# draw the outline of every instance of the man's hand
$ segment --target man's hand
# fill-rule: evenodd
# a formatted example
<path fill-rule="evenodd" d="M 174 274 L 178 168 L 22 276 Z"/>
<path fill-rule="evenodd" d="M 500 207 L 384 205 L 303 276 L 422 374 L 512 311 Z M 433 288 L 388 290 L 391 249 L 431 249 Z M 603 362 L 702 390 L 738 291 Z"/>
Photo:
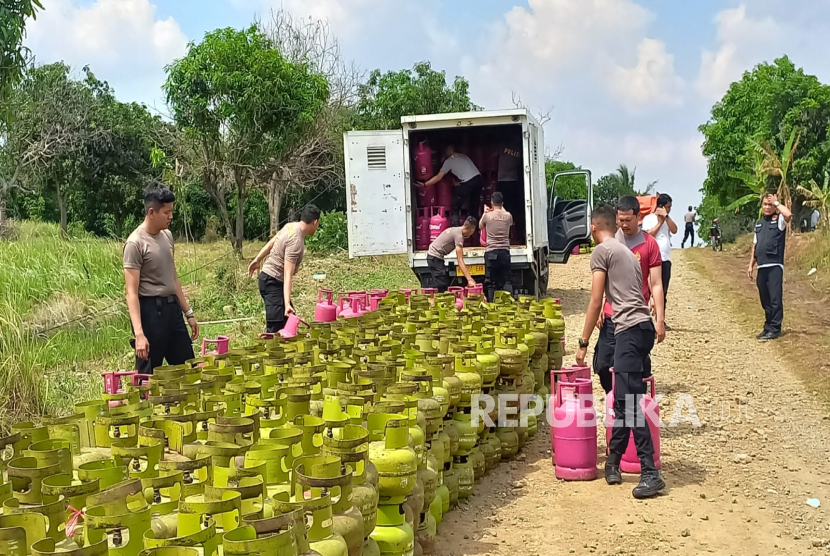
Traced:
<path fill-rule="evenodd" d="M 655 210 L 655 213 L 658 217 L 665 218 L 668 216 L 668 213 L 664 207 L 660 207 Z"/>
<path fill-rule="evenodd" d="M 587 353 L 587 347 L 581 347 L 577 350 L 576 355 L 576 361 L 577 365 L 582 366 L 584 366 Z"/>
<path fill-rule="evenodd" d="M 194 315 L 187 318 L 188 324 L 191 330 L 191 340 L 194 341 L 198 338 L 199 334 L 199 325 Z"/>
<path fill-rule="evenodd" d="M 488 205 L 484 204 L 483 210 L 485 214 L 489 212 L 490 212 L 491 208 Z"/>
<path fill-rule="evenodd" d="M 604 312 L 604 310 L 600 312 L 600 316 L 598 318 L 596 326 L 597 329 L 601 329 L 604 324 L 605 317 Z"/>
<path fill-rule="evenodd" d="M 753 280 L 753 271 L 754 269 L 752 265 L 750 265 L 747 270 L 747 276 L 750 282 L 754 281 Z"/>
<path fill-rule="evenodd" d="M 416 187 L 420 188 L 425 187 L 425 182 L 417 181 L 416 182 Z"/>
<path fill-rule="evenodd" d="M 285 309 L 284 316 L 287 317 L 290 315 L 295 313 L 295 311 L 293 307 L 290 302 L 286 303 L 286 307 Z"/>
<path fill-rule="evenodd" d="M 764 197 L 768 199 L 773 203 L 779 201 L 778 196 L 776 193 L 769 193 Z"/>
<path fill-rule="evenodd" d="M 662 343 L 665 339 L 666 334 L 664 321 L 658 321 L 655 327 L 656 331 L 657 343 Z"/>
<path fill-rule="evenodd" d="M 146 337 L 143 332 L 137 334 L 135 340 L 135 351 L 138 358 L 143 360 L 147 360 L 149 356 L 149 343 Z"/>
<path fill-rule="evenodd" d="M 472 288 L 476 286 L 477 284 L 474 279 L 470 279 L 467 283 L 468 287 Z"/>
<path fill-rule="evenodd" d="M 248 273 L 249 277 L 253 277 L 253 276 L 260 268 L 260 262 L 258 259 L 254 259 L 250 264 L 248 268 Z"/>

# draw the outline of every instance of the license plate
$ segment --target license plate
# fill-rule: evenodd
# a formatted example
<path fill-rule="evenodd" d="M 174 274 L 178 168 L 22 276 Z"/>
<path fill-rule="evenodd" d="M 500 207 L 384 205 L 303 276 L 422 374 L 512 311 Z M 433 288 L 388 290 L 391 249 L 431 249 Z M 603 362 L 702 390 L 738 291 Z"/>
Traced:
<path fill-rule="evenodd" d="M 467 269 L 471 276 L 480 275 L 484 276 L 485 272 L 485 265 L 467 265 Z M 456 275 L 460 277 L 460 276 L 464 276 L 460 268 L 456 266 Z"/>

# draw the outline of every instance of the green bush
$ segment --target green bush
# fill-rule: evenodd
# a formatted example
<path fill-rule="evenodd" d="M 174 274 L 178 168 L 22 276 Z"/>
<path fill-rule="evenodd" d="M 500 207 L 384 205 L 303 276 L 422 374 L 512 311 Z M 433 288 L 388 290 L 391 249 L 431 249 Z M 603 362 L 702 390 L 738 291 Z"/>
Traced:
<path fill-rule="evenodd" d="M 315 253 L 324 253 L 336 251 L 348 250 L 348 237 L 347 218 L 345 214 L 340 212 L 321 213 L 319 229 L 315 234 L 307 239 L 306 244 L 309 251 Z"/>

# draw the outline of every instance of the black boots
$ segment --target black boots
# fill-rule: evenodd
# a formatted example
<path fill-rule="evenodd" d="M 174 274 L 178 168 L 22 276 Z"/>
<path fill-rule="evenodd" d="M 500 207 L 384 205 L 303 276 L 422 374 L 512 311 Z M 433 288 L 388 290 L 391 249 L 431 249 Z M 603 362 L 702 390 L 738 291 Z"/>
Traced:
<path fill-rule="evenodd" d="M 638 486 L 634 488 L 632 493 L 635 499 L 642 499 L 654 497 L 662 490 L 666 487 L 666 484 L 660 475 L 654 464 L 653 457 L 641 458 L 641 477 Z M 606 465 L 606 478 L 608 475 L 608 468 Z"/>
<path fill-rule="evenodd" d="M 618 485 L 622 483 L 622 480 L 620 468 L 621 454 L 609 453 L 605 465 L 605 478 L 608 485 Z"/>

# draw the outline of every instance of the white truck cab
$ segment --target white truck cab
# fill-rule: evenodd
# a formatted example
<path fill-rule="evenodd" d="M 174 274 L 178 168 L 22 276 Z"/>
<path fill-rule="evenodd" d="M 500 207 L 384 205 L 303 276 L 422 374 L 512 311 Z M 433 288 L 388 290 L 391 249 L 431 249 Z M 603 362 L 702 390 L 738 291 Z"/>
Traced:
<path fill-rule="evenodd" d="M 438 161 L 443 147 L 452 143 L 460 153 L 474 150 L 483 156 L 496 157 L 508 140 L 514 145 L 521 144 L 522 174 L 517 182 L 510 182 L 515 191 L 502 191 L 514 201 L 510 209 L 516 222 L 511 239 L 512 284 L 514 293 L 541 296 L 547 291 L 549 262 L 566 263 L 573 247 L 590 242 L 590 216 L 592 204 L 592 185 L 590 171 L 577 170 L 556 174 L 550 189 L 546 183 L 544 131 L 535 118 L 524 109 L 505 110 L 411 116 L 402 117 L 402 129 L 381 131 L 352 131 L 344 134 L 347 209 L 350 256 L 407 254 L 411 267 L 423 285 L 428 286 L 429 276 L 425 249 L 416 249 L 416 217 L 418 202 L 413 169 L 415 145 L 426 142 L 435 148 Z M 561 175 L 584 174 L 587 186 L 587 199 L 563 201 L 555 196 L 555 183 Z M 484 280 L 484 248 L 474 242 L 464 249 L 464 260 L 476 280 Z M 456 257 L 452 252 L 444 260 L 456 276 Z M 493 171 L 483 175 L 484 181 L 496 187 L 497 174 Z M 474 214 L 479 207 L 474 207 L 469 213 Z"/>

